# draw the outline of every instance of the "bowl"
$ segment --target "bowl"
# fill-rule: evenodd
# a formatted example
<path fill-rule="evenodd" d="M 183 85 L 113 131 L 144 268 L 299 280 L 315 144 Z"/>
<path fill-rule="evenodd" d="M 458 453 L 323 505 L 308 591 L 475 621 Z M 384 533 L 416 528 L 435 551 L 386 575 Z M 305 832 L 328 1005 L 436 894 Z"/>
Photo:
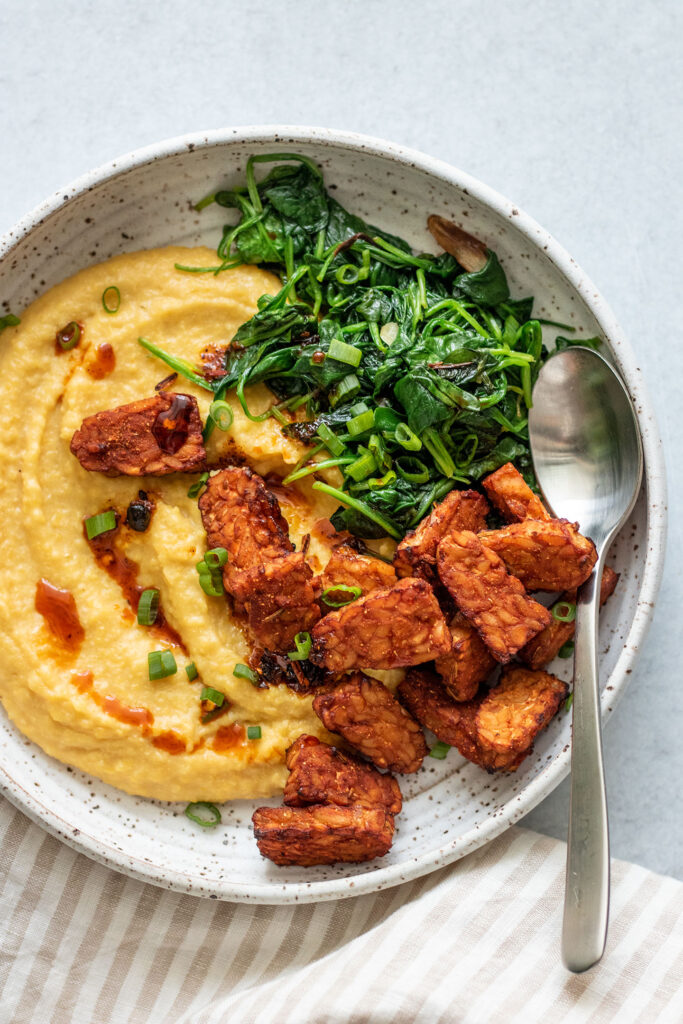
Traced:
<path fill-rule="evenodd" d="M 600 665 L 602 718 L 607 718 L 623 692 L 651 618 L 662 570 L 666 529 L 665 478 L 656 423 L 635 358 L 605 301 L 575 262 L 548 233 L 512 203 L 463 172 L 437 160 L 393 144 L 351 133 L 312 128 L 248 127 L 188 135 L 138 150 L 88 173 L 47 200 L 0 239 L 0 299 L 17 312 L 50 287 L 81 268 L 127 251 L 170 244 L 217 244 L 225 213 L 213 205 L 200 215 L 191 205 L 211 190 L 241 182 L 250 154 L 297 151 L 321 164 L 328 189 L 352 211 L 407 239 L 416 249 L 435 249 L 425 224 L 428 213 L 441 213 L 482 239 L 500 255 L 514 295 L 536 295 L 535 315 L 575 325 L 579 336 L 601 335 L 604 351 L 623 376 L 636 408 L 645 452 L 645 478 L 637 506 L 613 546 L 608 560 L 621 574 L 620 584 L 600 618 Z M 0 722 L 0 791 L 29 817 L 74 848 L 115 869 L 164 887 L 219 899 L 276 904 L 339 898 L 382 889 L 424 874 L 457 859 L 494 838 L 548 795 L 569 771 L 570 716 L 561 712 L 537 741 L 534 752 L 515 774 L 490 776 L 452 750 L 444 762 L 430 759 L 420 772 L 401 781 L 406 808 L 398 820 L 393 848 L 386 857 L 365 865 L 280 869 L 259 856 L 249 825 L 255 802 L 239 801 L 223 807 L 224 826 L 206 834 L 184 818 L 183 806 L 133 797 L 55 761 L 16 731 L 3 712 Z M 551 668 L 566 677 L 571 668 L 561 660 Z"/>

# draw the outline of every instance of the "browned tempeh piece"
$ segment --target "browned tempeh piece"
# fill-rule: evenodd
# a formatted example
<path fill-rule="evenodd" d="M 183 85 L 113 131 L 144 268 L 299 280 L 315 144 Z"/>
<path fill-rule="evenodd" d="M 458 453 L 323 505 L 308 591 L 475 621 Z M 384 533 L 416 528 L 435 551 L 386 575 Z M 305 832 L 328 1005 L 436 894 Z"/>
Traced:
<path fill-rule="evenodd" d="M 378 558 L 358 553 L 350 545 L 341 545 L 334 550 L 322 574 L 322 591 L 326 590 L 340 584 L 361 587 L 362 596 L 379 589 L 390 587 L 397 582 L 396 572 L 392 566 Z M 338 600 L 341 605 L 348 599 L 348 595 L 340 591 L 338 595 L 330 594 L 330 600 Z"/>
<path fill-rule="evenodd" d="M 206 489 L 199 500 L 199 507 L 207 537 L 209 548 L 224 547 L 228 552 L 228 561 L 223 571 L 225 586 L 231 593 L 233 577 L 242 570 L 255 568 L 267 561 L 293 552 L 293 545 L 289 539 L 287 522 L 282 515 L 277 499 L 267 488 L 262 478 L 248 468 L 233 466 L 220 471 L 209 478 Z"/>
<path fill-rule="evenodd" d="M 568 692 L 567 684 L 546 672 L 529 670 L 518 666 L 507 666 L 503 671 L 499 684 L 486 694 L 472 701 L 457 703 L 449 698 L 431 673 L 415 670 L 410 671 L 398 691 L 400 698 L 416 717 L 442 741 L 456 747 L 463 756 L 490 771 L 514 771 L 532 751 L 534 739 L 558 711 Z"/>
<path fill-rule="evenodd" d="M 457 613 L 449 625 L 452 641 L 452 651 L 435 660 L 435 668 L 449 694 L 457 701 L 469 700 L 475 696 L 481 683 L 486 680 L 496 667 L 497 663 L 474 627 L 461 613 Z"/>
<path fill-rule="evenodd" d="M 507 522 L 521 521 L 527 518 L 539 520 L 550 520 L 552 517 L 539 497 L 535 495 L 522 476 L 512 463 L 508 462 L 482 480 L 482 484 L 491 502 Z"/>
<path fill-rule="evenodd" d="M 429 230 L 436 241 L 445 251 L 452 255 L 465 270 L 471 273 L 477 272 L 485 267 L 488 257 L 488 251 L 486 246 L 478 239 L 459 228 L 451 221 L 438 215 L 430 215 L 427 222 Z"/>
<path fill-rule="evenodd" d="M 263 807 L 256 810 L 252 817 L 255 837 L 261 854 L 279 865 L 292 865 L 309 866 L 342 862 L 363 862 L 382 856 L 390 849 L 393 838 L 394 826 L 393 816 L 381 808 L 345 807 L 330 805 L 310 805 L 305 807 Z"/>
<path fill-rule="evenodd" d="M 401 773 L 410 773 L 418 770 L 427 752 L 426 744 L 420 727 L 384 685 L 359 673 L 354 673 L 331 691 L 317 695 L 313 701 L 313 708 L 329 731 L 338 733 L 353 747 L 377 766 Z"/>
<path fill-rule="evenodd" d="M 170 473 L 195 471 L 205 463 L 206 455 L 202 438 L 202 425 L 196 400 L 193 396 L 168 392 L 162 392 L 154 396 L 108 410 L 104 410 L 86 418 L 72 437 L 70 449 L 85 469 L 112 475 L 165 475 Z"/>
<path fill-rule="evenodd" d="M 564 622 L 558 621 L 553 618 L 549 625 L 544 628 L 539 634 L 527 643 L 519 652 L 519 659 L 532 669 L 538 669 L 542 668 L 555 658 L 564 644 L 573 638 L 575 630 L 575 622 Z M 604 604 L 613 592 L 620 576 L 610 568 L 605 566 L 601 582 L 600 597 L 600 605 Z M 559 600 L 564 602 L 575 603 L 577 596 L 576 590 L 571 590 L 562 594 Z"/>
<path fill-rule="evenodd" d="M 399 577 L 415 576 L 423 578 L 433 584 L 437 581 L 436 553 L 439 542 L 452 530 L 470 530 L 476 533 L 485 528 L 489 507 L 485 497 L 474 490 L 452 490 L 414 530 L 408 532 L 396 549 L 394 564 Z"/>
<path fill-rule="evenodd" d="M 288 651 L 294 648 L 294 638 L 297 633 L 309 631 L 321 616 L 317 600 L 319 591 L 313 573 L 302 552 L 294 552 L 290 554 L 268 560 L 253 568 L 229 574 L 230 590 L 236 601 L 244 605 L 250 633 L 259 644 L 272 651 Z"/>
<path fill-rule="evenodd" d="M 482 638 L 497 661 L 506 662 L 551 620 L 551 612 L 527 595 L 520 581 L 507 572 L 501 559 L 472 532 L 463 531 L 449 534 L 440 544 L 438 550 L 438 563 L 440 576 L 462 613 L 474 624 Z"/>
<path fill-rule="evenodd" d="M 520 580 L 528 591 L 544 590 L 551 592 L 577 588 L 589 577 L 598 558 L 594 543 L 580 534 L 575 525 L 563 520 L 554 519 L 543 522 L 527 518 L 524 521 L 510 524 L 498 530 L 484 531 L 480 534 L 480 541 L 500 556 L 509 572 Z"/>
<path fill-rule="evenodd" d="M 424 580 L 404 579 L 388 589 L 375 591 L 338 610 L 325 615 L 313 628 L 310 659 L 334 673 L 341 673 L 357 668 L 390 669 L 428 661 L 450 650 L 451 641 L 446 622 L 431 587 Z"/>
<path fill-rule="evenodd" d="M 380 807 L 393 814 L 399 813 L 402 805 L 400 790 L 396 781 L 391 775 L 381 773 L 372 766 L 310 735 L 303 734 L 287 749 L 286 762 L 290 772 L 284 791 L 284 802 L 292 807 L 310 804 L 333 804 L 341 806 L 359 805 L 367 808 Z"/>

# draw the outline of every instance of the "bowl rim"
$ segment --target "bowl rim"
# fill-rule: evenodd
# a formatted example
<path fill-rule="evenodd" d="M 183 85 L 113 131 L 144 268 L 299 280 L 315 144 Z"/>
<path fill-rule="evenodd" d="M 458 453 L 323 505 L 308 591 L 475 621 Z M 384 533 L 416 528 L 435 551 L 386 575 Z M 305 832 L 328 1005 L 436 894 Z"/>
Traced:
<path fill-rule="evenodd" d="M 497 191 L 450 164 L 405 146 L 355 132 L 307 126 L 260 125 L 236 126 L 184 134 L 133 150 L 85 173 L 49 196 L 0 237 L 0 261 L 4 261 L 27 235 L 81 195 L 134 169 L 174 156 L 233 143 L 314 144 L 367 153 L 426 173 L 468 194 L 508 221 L 555 266 L 600 324 L 617 367 L 624 378 L 636 410 L 644 451 L 644 481 L 647 489 L 646 558 L 644 563 L 637 603 L 623 647 L 609 678 L 612 689 L 601 694 L 602 721 L 607 719 L 624 692 L 632 667 L 650 624 L 663 570 L 667 529 L 666 480 L 662 447 L 654 414 L 636 358 L 606 301 L 567 251 L 529 215 Z M 214 885 L 205 877 L 192 877 L 166 864 L 161 868 L 105 842 L 97 835 L 73 829 L 55 808 L 44 803 L 1 768 L 0 791 L 28 817 L 68 845 L 100 863 L 141 880 L 182 892 L 239 902 L 281 904 L 335 899 L 378 891 L 418 877 L 454 861 L 490 841 L 530 811 L 563 780 L 570 768 L 569 744 L 500 811 L 443 846 L 392 865 L 380 866 L 366 873 L 313 882 L 221 883 Z"/>

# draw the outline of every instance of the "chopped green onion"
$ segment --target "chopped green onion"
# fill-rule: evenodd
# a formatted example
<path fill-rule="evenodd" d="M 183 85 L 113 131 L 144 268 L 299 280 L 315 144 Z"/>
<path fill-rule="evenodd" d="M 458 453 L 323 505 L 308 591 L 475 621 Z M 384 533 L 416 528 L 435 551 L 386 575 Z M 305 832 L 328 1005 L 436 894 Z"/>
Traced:
<path fill-rule="evenodd" d="M 429 479 L 429 468 L 420 460 L 411 456 L 398 456 L 395 461 L 396 469 L 399 475 L 408 482 L 415 483 L 426 483 Z"/>
<path fill-rule="evenodd" d="M 233 412 L 229 403 L 223 400 L 217 400 L 211 403 L 209 410 L 209 416 L 221 431 L 226 432 L 231 426 L 233 422 Z"/>
<path fill-rule="evenodd" d="M 353 456 L 343 456 L 337 458 L 327 459 L 316 462 L 312 462 L 308 465 L 301 468 L 291 473 L 286 477 L 282 481 L 284 485 L 288 484 L 324 469 L 347 464 L 353 462 Z"/>
<path fill-rule="evenodd" d="M 422 437 L 424 444 L 432 456 L 437 467 L 446 477 L 454 477 L 456 470 L 455 465 L 442 440 L 434 428 L 429 428 L 423 432 Z"/>
<path fill-rule="evenodd" d="M 200 701 L 209 701 L 216 705 L 216 707 L 222 707 L 225 700 L 225 695 L 221 692 L 207 686 L 202 689 L 200 696 Z"/>
<path fill-rule="evenodd" d="M 199 801 L 188 804 L 184 813 L 191 820 L 203 828 L 211 828 L 221 823 L 221 815 L 219 809 L 212 803 L 204 801 Z M 200 809 L 204 812 L 208 813 L 211 817 L 207 817 L 197 813 Z"/>
<path fill-rule="evenodd" d="M 188 489 L 187 497 L 193 499 L 199 496 L 200 492 L 203 490 L 207 483 L 209 478 L 209 473 L 208 471 L 201 474 L 197 481 Z"/>
<path fill-rule="evenodd" d="M 339 362 L 355 367 L 359 366 L 363 354 L 361 349 L 335 338 L 331 342 L 327 354 L 327 358 L 334 359 Z"/>
<path fill-rule="evenodd" d="M 565 702 L 564 706 L 565 712 L 569 712 L 573 704 L 573 693 L 570 693 Z"/>
<path fill-rule="evenodd" d="M 220 573 L 220 571 L 212 571 L 203 559 L 196 566 L 199 577 L 199 583 L 205 593 L 209 596 L 215 597 L 224 595 L 224 589 Z"/>
<path fill-rule="evenodd" d="M 57 341 L 62 351 L 69 351 L 77 346 L 81 337 L 81 326 L 75 321 L 71 321 L 64 328 L 57 332 Z"/>
<path fill-rule="evenodd" d="M 259 685 L 259 677 L 256 672 L 255 672 L 245 664 L 239 663 L 234 666 L 233 675 L 237 678 L 246 679 L 255 685 Z"/>
<path fill-rule="evenodd" d="M 103 291 L 101 299 L 104 310 L 107 314 L 113 315 L 119 311 L 121 300 L 121 294 L 118 286 L 109 286 Z"/>
<path fill-rule="evenodd" d="M 85 519 L 85 526 L 87 539 L 91 540 L 104 533 L 115 529 L 117 525 L 116 514 L 112 509 Z"/>
<path fill-rule="evenodd" d="M 150 680 L 158 680 L 173 675 L 177 672 L 177 666 L 175 658 L 172 652 L 168 650 L 161 650 L 148 652 L 148 671 Z"/>
<path fill-rule="evenodd" d="M 342 584 L 329 587 L 324 590 L 321 595 L 321 599 L 330 607 L 336 608 L 343 607 L 360 597 L 362 593 L 362 589 L 358 586 L 353 586 Z M 328 595 L 339 595 L 344 594 L 349 595 L 341 601 L 329 599 Z"/>
<path fill-rule="evenodd" d="M 383 488 L 390 485 L 396 481 L 396 472 L 392 470 L 388 470 L 382 477 L 371 479 L 367 481 L 368 488 L 375 490 Z"/>
<path fill-rule="evenodd" d="M 205 555 L 204 560 L 210 571 L 222 568 L 228 562 L 228 553 L 226 549 L 222 547 L 216 547 L 216 548 L 208 550 Z"/>
<path fill-rule="evenodd" d="M 568 658 L 572 656 L 574 652 L 575 645 L 573 640 L 569 640 L 559 649 L 558 654 L 559 657 L 564 659 Z"/>
<path fill-rule="evenodd" d="M 351 417 L 357 416 L 369 410 L 369 407 L 366 402 L 362 401 L 356 403 L 350 407 L 349 412 Z"/>
<path fill-rule="evenodd" d="M 346 467 L 346 473 L 358 482 L 368 477 L 378 469 L 374 456 L 367 452 Z"/>
<path fill-rule="evenodd" d="M 247 739 L 253 740 L 257 739 L 261 739 L 262 735 L 262 731 L 260 726 L 247 726 Z"/>
<path fill-rule="evenodd" d="M 140 625 L 152 625 L 155 621 L 157 617 L 159 606 L 159 591 L 156 589 L 147 589 L 141 594 L 137 610 L 137 620 Z"/>
<path fill-rule="evenodd" d="M 310 653 L 312 643 L 312 639 L 309 632 L 301 632 L 296 634 L 294 641 L 297 650 L 293 652 L 288 652 L 287 656 L 293 661 L 306 660 Z"/>
<path fill-rule="evenodd" d="M 0 334 L 5 328 L 19 325 L 21 322 L 19 318 L 13 314 L 9 313 L 4 316 L 0 317 Z"/>
<path fill-rule="evenodd" d="M 198 678 L 198 671 L 194 662 L 190 662 L 185 666 L 185 670 L 189 681 L 192 681 Z"/>
<path fill-rule="evenodd" d="M 401 539 L 402 535 L 397 528 L 367 504 L 338 489 L 316 480 L 311 489 L 320 491 L 339 500 L 342 504 L 355 510 L 382 528 L 386 534 L 397 540 Z"/>
<path fill-rule="evenodd" d="M 340 456 L 344 450 L 344 445 L 333 431 L 324 422 L 319 425 L 317 431 L 317 435 L 321 440 L 333 456 Z"/>
<path fill-rule="evenodd" d="M 360 382 L 355 374 L 347 374 L 337 385 L 335 389 L 329 395 L 330 406 L 334 408 L 345 401 L 350 401 L 360 390 Z"/>
<path fill-rule="evenodd" d="M 568 601 L 559 601 L 551 607 L 551 612 L 556 621 L 567 623 L 574 622 L 576 615 L 576 604 Z"/>
<path fill-rule="evenodd" d="M 404 448 L 411 451 L 419 451 L 422 447 L 422 442 L 407 424 L 403 423 L 399 423 L 395 429 L 395 437 L 397 442 Z"/>
<path fill-rule="evenodd" d="M 445 759 L 451 747 L 447 744 L 441 741 L 439 741 L 433 745 L 429 751 L 429 756 L 430 756 L 436 759 Z"/>
<path fill-rule="evenodd" d="M 374 412 L 367 410 L 346 421 L 346 427 L 351 437 L 355 437 L 373 428 L 374 422 Z"/>

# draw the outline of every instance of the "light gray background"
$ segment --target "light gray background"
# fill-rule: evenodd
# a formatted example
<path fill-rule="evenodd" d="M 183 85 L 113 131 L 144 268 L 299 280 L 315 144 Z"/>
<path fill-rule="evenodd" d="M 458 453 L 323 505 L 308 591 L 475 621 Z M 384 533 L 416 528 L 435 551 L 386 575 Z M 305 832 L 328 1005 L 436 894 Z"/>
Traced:
<path fill-rule="evenodd" d="M 288 123 L 350 129 L 404 143 L 457 165 L 514 200 L 556 236 L 598 285 L 619 318 L 642 362 L 659 417 L 668 459 L 671 517 L 668 563 L 653 625 L 629 689 L 608 726 L 605 739 L 613 854 L 683 878 L 681 641 L 683 537 L 678 520 L 681 491 L 678 448 L 683 410 L 682 313 L 683 171 L 681 69 L 683 6 L 678 1 L 510 0 L 336 0 L 251 0 L 247 3 L 113 0 L 3 0 L 0 10 L 0 232 L 49 194 L 81 173 L 135 147 L 189 131 L 232 125 Z M 524 820 L 526 825 L 560 838 L 565 834 L 569 792 L 565 783 Z"/>

